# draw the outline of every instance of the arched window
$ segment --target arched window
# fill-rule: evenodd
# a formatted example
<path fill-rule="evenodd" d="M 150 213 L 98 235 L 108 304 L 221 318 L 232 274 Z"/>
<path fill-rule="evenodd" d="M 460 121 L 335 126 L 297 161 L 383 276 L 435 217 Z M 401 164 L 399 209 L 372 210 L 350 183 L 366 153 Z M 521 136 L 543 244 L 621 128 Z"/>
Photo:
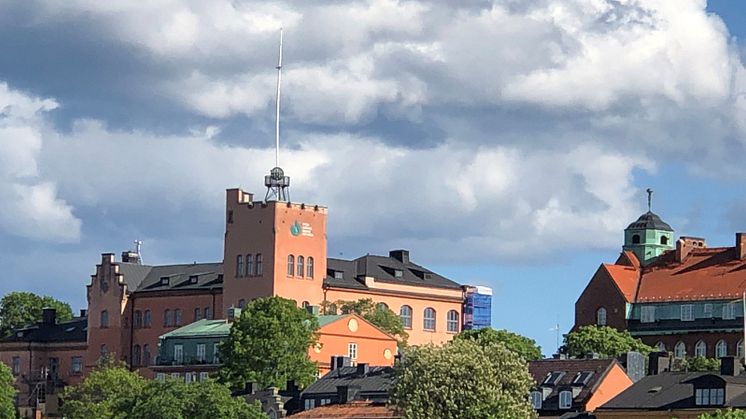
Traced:
<path fill-rule="evenodd" d="M 263 272 L 263 268 L 262 263 L 263 262 L 262 258 L 262 254 L 257 254 L 255 260 L 255 275 L 257 276 L 261 276 Z"/>
<path fill-rule="evenodd" d="M 715 352 L 716 358 L 720 358 L 725 357 L 728 355 L 728 348 L 727 343 L 723 340 L 719 340 L 716 345 L 715 350 Z"/>
<path fill-rule="evenodd" d="M 632 244 L 639 244 L 640 242 L 640 236 L 638 234 L 634 234 L 632 237 Z"/>
<path fill-rule="evenodd" d="M 674 357 L 677 358 L 684 358 L 686 355 L 686 348 L 685 344 L 681 341 L 677 342 L 674 348 Z"/>
<path fill-rule="evenodd" d="M 108 328 L 109 326 L 109 317 L 107 309 L 100 312 L 100 327 L 103 328 Z"/>
<path fill-rule="evenodd" d="M 135 329 L 138 329 L 142 327 L 142 312 L 138 310 L 134 312 L 134 325 L 133 325 Z"/>
<path fill-rule="evenodd" d="M 143 354 L 142 365 L 147 366 L 149 366 L 151 361 L 150 360 L 151 355 L 149 346 L 150 345 L 147 344 L 143 345 Z"/>
<path fill-rule="evenodd" d="M 201 315 L 202 313 L 200 308 L 195 308 L 194 311 L 194 320 L 195 322 L 201 320 Z"/>
<path fill-rule="evenodd" d="M 301 305 L 303 307 L 301 308 L 307 309 L 310 305 L 311 304 L 307 301 L 303 301 Z"/>
<path fill-rule="evenodd" d="M 661 236 L 660 240 L 660 244 L 663 245 L 668 245 L 668 237 L 666 236 Z"/>
<path fill-rule="evenodd" d="M 604 307 L 600 307 L 597 311 L 596 315 L 597 313 L 596 324 L 599 326 L 605 326 L 607 323 L 607 313 L 605 308 Z"/>
<path fill-rule="evenodd" d="M 403 305 L 400 309 L 400 315 L 403 325 L 404 329 L 411 329 L 412 327 L 412 309 L 411 307 L 407 305 Z"/>
<path fill-rule="evenodd" d="M 292 255 L 288 255 L 287 262 L 287 276 L 293 276 L 294 274 L 294 256 Z"/>
<path fill-rule="evenodd" d="M 132 366 L 140 366 L 141 364 L 141 347 L 138 345 L 134 345 L 133 351 Z"/>
<path fill-rule="evenodd" d="M 243 274 L 243 256 L 241 255 L 237 255 L 236 260 L 236 266 L 235 277 L 241 277 Z"/>
<path fill-rule="evenodd" d="M 308 257 L 307 260 L 307 277 L 309 278 L 313 278 L 314 276 L 314 258 L 312 257 Z"/>
<path fill-rule="evenodd" d="M 450 310 L 447 314 L 447 331 L 453 333 L 457 333 L 459 330 L 459 313 L 455 310 Z"/>
<path fill-rule="evenodd" d="M 205 307 L 204 310 L 204 318 L 210 320 L 212 320 L 212 312 L 210 307 Z"/>
<path fill-rule="evenodd" d="M 171 310 L 167 309 L 164 312 L 164 326 L 168 327 L 173 326 L 173 316 Z"/>
<path fill-rule="evenodd" d="M 246 257 L 246 263 L 245 276 L 249 277 L 254 275 L 253 266 L 253 257 L 251 254 L 247 254 Z"/>
<path fill-rule="evenodd" d="M 662 342 L 658 342 L 656 345 L 657 350 L 663 352 L 665 352 L 666 351 L 666 347 L 664 343 Z"/>
<path fill-rule="evenodd" d="M 303 256 L 298 256 L 297 261 L 297 276 L 302 277 L 303 277 L 305 273 L 304 258 Z"/>
<path fill-rule="evenodd" d="M 174 310 L 175 324 L 177 326 L 181 326 L 182 322 L 182 311 L 179 309 Z"/>
<path fill-rule="evenodd" d="M 744 357 L 744 342 L 742 338 L 737 344 L 736 353 L 737 358 L 741 359 L 742 358 Z"/>
<path fill-rule="evenodd" d="M 699 340 L 695 345 L 694 356 L 697 357 L 706 357 L 707 347 L 705 343 L 701 340 Z"/>
<path fill-rule="evenodd" d="M 389 308 L 388 305 L 382 302 L 381 302 L 377 304 L 376 307 L 377 310 L 387 310 Z"/>
<path fill-rule="evenodd" d="M 152 315 L 150 310 L 146 310 L 144 313 L 143 320 L 143 326 L 146 328 L 150 328 L 152 325 Z"/>
<path fill-rule="evenodd" d="M 434 331 L 436 328 L 436 313 L 434 309 L 429 307 L 424 310 L 423 327 L 425 330 Z"/>

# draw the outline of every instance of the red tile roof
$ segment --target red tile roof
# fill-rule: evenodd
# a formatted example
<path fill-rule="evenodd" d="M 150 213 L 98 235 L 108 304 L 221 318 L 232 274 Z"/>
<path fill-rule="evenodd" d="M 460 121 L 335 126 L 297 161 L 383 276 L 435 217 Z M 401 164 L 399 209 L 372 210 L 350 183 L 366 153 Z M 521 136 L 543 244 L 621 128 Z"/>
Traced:
<path fill-rule="evenodd" d="M 393 407 L 374 403 L 369 401 L 354 401 L 349 403 L 323 406 L 297 413 L 291 416 L 292 418 L 307 419 L 340 419 L 344 418 L 357 419 L 398 419 L 402 417 L 394 412 Z"/>
<path fill-rule="evenodd" d="M 575 402 L 584 405 L 600 383 L 606 376 L 611 369 L 618 361 L 614 359 L 543 359 L 545 360 L 529 361 L 529 371 L 537 385 L 541 385 L 548 374 L 555 372 L 563 372 L 565 373 L 559 382 L 554 385 L 554 389 L 551 395 L 558 396 L 560 387 L 572 384 L 578 373 L 583 372 L 594 372 L 588 383 L 582 387 L 581 392 L 574 398 Z"/>
<path fill-rule="evenodd" d="M 634 302 L 635 296 L 637 290 L 639 275 L 639 269 L 621 265 L 603 264 L 603 268 L 607 271 L 610 276 L 619 290 L 625 298 L 627 302 Z"/>

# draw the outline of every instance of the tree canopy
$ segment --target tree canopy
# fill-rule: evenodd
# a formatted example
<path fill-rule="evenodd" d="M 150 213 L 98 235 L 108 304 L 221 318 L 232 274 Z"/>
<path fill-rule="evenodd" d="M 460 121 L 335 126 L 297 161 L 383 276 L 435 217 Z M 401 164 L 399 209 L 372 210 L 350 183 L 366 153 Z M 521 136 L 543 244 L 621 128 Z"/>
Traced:
<path fill-rule="evenodd" d="M 16 391 L 13 385 L 14 383 L 14 378 L 10 369 L 8 366 L 1 362 L 0 363 L 0 419 L 11 419 L 16 417 L 16 412 L 14 400 Z"/>
<path fill-rule="evenodd" d="M 583 357 L 589 354 L 596 354 L 602 358 L 614 358 L 631 351 L 636 351 L 646 354 L 655 349 L 641 342 L 642 341 L 631 336 L 628 331 L 619 331 L 607 326 L 600 326 L 592 325 L 590 326 L 584 326 L 566 335 L 564 349 L 570 356 L 577 357 Z"/>
<path fill-rule="evenodd" d="M 376 305 L 373 300 L 368 298 L 352 301 L 339 300 L 335 304 L 343 314 L 356 314 L 362 317 L 382 330 L 396 338 L 401 343 L 405 343 L 408 337 L 400 316 L 382 304 Z"/>
<path fill-rule="evenodd" d="M 473 330 L 466 330 L 455 336 L 455 339 L 466 339 L 475 340 L 483 346 L 499 342 L 506 346 L 505 347 L 519 355 L 526 361 L 536 360 L 542 358 L 541 348 L 536 343 L 533 339 L 502 329 L 498 330 L 490 328 L 484 328 Z"/>
<path fill-rule="evenodd" d="M 49 307 L 56 309 L 57 319 L 60 321 L 70 320 L 72 317 L 72 311 L 70 305 L 48 296 L 42 296 L 29 292 L 11 292 L 0 299 L 0 336 L 6 336 L 14 329 L 18 328 L 41 321 L 43 308 Z"/>
<path fill-rule="evenodd" d="M 186 384 L 183 380 L 168 380 L 164 382 L 146 380 L 135 372 L 131 372 L 122 364 L 111 362 L 105 362 L 94 370 L 83 382 L 76 386 L 69 387 L 64 391 L 62 410 L 63 415 L 70 419 L 147 419 L 151 418 L 174 419 L 267 419 L 257 404 L 250 405 L 241 399 L 231 397 L 230 388 L 210 380 Z"/>
<path fill-rule="evenodd" d="M 318 369 L 316 363 L 310 360 L 307 349 L 318 342 L 317 328 L 319 328 L 318 319 L 306 310 L 297 307 L 295 301 L 278 297 L 268 297 L 254 300 L 243 309 L 239 318 L 234 321 L 228 338 L 220 345 L 220 358 L 222 362 L 219 377 L 220 381 L 235 389 L 242 388 L 248 383 L 255 382 L 262 388 L 273 386 L 284 388 L 288 380 L 295 380 L 301 385 L 309 384 L 315 379 Z"/>
<path fill-rule="evenodd" d="M 729 408 L 725 410 L 718 409 L 716 412 L 709 414 L 705 413 L 699 416 L 699 419 L 746 419 L 746 411 L 742 410 L 736 410 Z"/>
<path fill-rule="evenodd" d="M 391 399 L 405 419 L 442 419 L 459 418 L 468 419 L 511 418 L 522 419 L 536 416 L 528 400 L 528 395 L 533 383 L 524 360 L 499 342 L 482 345 L 474 339 L 458 339 L 439 347 L 431 345 L 406 348 L 401 362 L 395 367 L 396 381 L 392 390 Z"/>

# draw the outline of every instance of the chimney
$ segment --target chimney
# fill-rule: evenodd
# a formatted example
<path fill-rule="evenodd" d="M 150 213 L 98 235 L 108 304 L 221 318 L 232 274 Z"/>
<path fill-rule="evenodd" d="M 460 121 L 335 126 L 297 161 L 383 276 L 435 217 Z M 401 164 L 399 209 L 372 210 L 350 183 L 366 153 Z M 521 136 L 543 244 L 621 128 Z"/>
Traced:
<path fill-rule="evenodd" d="M 121 255 L 121 261 L 125 263 L 129 263 L 138 264 L 140 263 L 140 258 L 139 254 L 133 251 L 124 251 Z"/>
<path fill-rule="evenodd" d="M 409 264 L 409 251 L 400 249 L 401 250 L 393 250 L 389 252 L 389 256 L 405 264 Z"/>
<path fill-rule="evenodd" d="M 740 232 L 736 234 L 736 246 L 735 244 L 736 251 L 736 255 L 739 260 L 743 260 L 746 259 L 746 233 Z"/>
<path fill-rule="evenodd" d="M 690 245 L 681 237 L 676 243 L 676 248 L 675 253 L 677 263 L 682 263 L 686 258 L 692 249 Z"/>
<path fill-rule="evenodd" d="M 355 386 L 347 385 L 345 386 L 337 386 L 337 390 L 338 402 L 340 404 L 344 404 L 356 400 L 358 400 L 360 391 L 360 386 Z"/>
<path fill-rule="evenodd" d="M 739 376 L 743 369 L 740 359 L 733 356 L 728 356 L 720 358 L 721 363 L 720 368 L 720 374 L 728 376 Z"/>
<path fill-rule="evenodd" d="M 649 355 L 648 371 L 648 375 L 657 375 L 670 370 L 670 359 L 667 352 L 660 351 L 662 352 L 651 352 Z"/>
<path fill-rule="evenodd" d="M 345 367 L 350 367 L 351 365 L 351 358 L 347 356 L 337 356 L 336 361 L 336 369 L 337 369 Z"/>
<path fill-rule="evenodd" d="M 255 394 L 258 390 L 258 384 L 255 382 L 247 382 L 246 384 L 245 382 L 244 394 L 251 395 Z"/>
<path fill-rule="evenodd" d="M 333 371 L 336 369 L 337 369 L 337 356 L 331 356 L 330 365 L 330 370 Z"/>
<path fill-rule="evenodd" d="M 48 308 L 43 308 L 42 313 L 42 324 L 45 326 L 52 326 L 56 324 L 56 310 L 53 308 L 46 307 Z"/>
<path fill-rule="evenodd" d="M 361 363 L 357 365 L 356 375 L 360 377 L 364 377 L 368 374 L 369 370 L 369 364 L 367 363 Z"/>
<path fill-rule="evenodd" d="M 88 313 L 88 310 L 86 309 L 80 309 L 80 317 L 87 317 Z"/>

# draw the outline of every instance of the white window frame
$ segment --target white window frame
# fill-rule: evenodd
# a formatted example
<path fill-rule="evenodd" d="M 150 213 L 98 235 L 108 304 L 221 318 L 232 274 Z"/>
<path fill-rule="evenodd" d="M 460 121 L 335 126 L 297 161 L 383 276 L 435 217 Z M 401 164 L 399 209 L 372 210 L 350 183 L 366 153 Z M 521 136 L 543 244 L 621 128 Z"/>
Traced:
<path fill-rule="evenodd" d="M 693 321 L 695 320 L 694 311 L 694 305 L 692 304 L 685 304 L 680 306 L 680 320 L 683 321 Z"/>
<path fill-rule="evenodd" d="M 674 347 L 674 357 L 677 358 L 685 358 L 686 356 L 686 346 L 682 341 L 678 341 Z"/>
<path fill-rule="evenodd" d="M 79 356 L 75 356 L 71 358 L 71 373 L 76 375 L 82 373 L 83 359 Z"/>
<path fill-rule="evenodd" d="M 197 343 L 196 348 L 196 355 L 197 361 L 201 362 L 205 362 L 206 360 L 206 344 L 204 343 Z"/>
<path fill-rule="evenodd" d="M 726 341 L 721 339 L 716 343 L 715 350 L 715 354 L 716 358 L 720 358 L 724 357 L 728 355 L 728 345 Z"/>
<path fill-rule="evenodd" d="M 607 324 L 607 312 L 605 308 L 606 307 L 599 307 L 597 311 L 596 325 L 601 326 L 606 326 Z"/>
<path fill-rule="evenodd" d="M 707 304 L 704 304 L 704 317 L 707 318 L 711 318 L 713 315 L 713 304 L 709 303 L 705 303 Z"/>
<path fill-rule="evenodd" d="M 562 409 L 570 409 L 572 406 L 572 392 L 568 390 L 564 390 L 560 392 L 559 397 L 559 408 Z"/>
<path fill-rule="evenodd" d="M 412 307 L 408 305 L 404 305 L 400 307 L 400 315 L 403 325 L 404 329 L 412 329 L 413 311 Z M 407 313 L 405 315 L 404 311 L 405 307 L 407 309 Z"/>
<path fill-rule="evenodd" d="M 428 331 L 436 331 L 437 313 L 432 307 L 427 307 L 423 312 L 423 330 Z M 428 317 L 428 312 L 432 313 L 432 317 Z"/>
<path fill-rule="evenodd" d="M 459 333 L 459 315 L 458 311 L 454 310 L 449 310 L 447 314 L 447 332 L 452 333 Z M 452 314 L 455 314 L 455 318 L 452 318 Z"/>
<path fill-rule="evenodd" d="M 655 322 L 655 306 L 651 305 L 645 305 L 641 307 L 640 320 L 641 323 L 650 323 Z"/>
<path fill-rule="evenodd" d="M 722 314 L 722 318 L 726 320 L 732 320 L 736 318 L 736 303 L 726 303 L 723 305 Z"/>
<path fill-rule="evenodd" d="M 183 344 L 175 344 L 174 347 L 174 354 L 173 358 L 175 363 L 179 365 L 183 364 L 184 361 Z"/>
<path fill-rule="evenodd" d="M 736 349 L 736 355 L 739 359 L 743 358 L 744 354 L 744 343 L 743 339 L 742 339 L 738 341 Z"/>
<path fill-rule="evenodd" d="M 357 360 L 358 350 L 358 344 L 353 342 L 349 343 L 348 344 L 348 355 L 350 359 L 354 361 Z"/>
<path fill-rule="evenodd" d="M 532 391 L 531 394 L 531 399 L 532 407 L 536 410 L 540 410 L 542 409 L 543 397 L 543 393 L 540 391 Z"/>
<path fill-rule="evenodd" d="M 204 381 L 208 379 L 209 379 L 209 374 L 208 372 L 202 371 L 201 373 L 200 371 L 199 379 L 200 381 Z"/>
<path fill-rule="evenodd" d="M 171 378 L 174 379 L 180 379 L 181 377 L 180 373 L 176 372 L 172 372 L 174 373 L 171 373 Z"/>
<path fill-rule="evenodd" d="M 700 340 L 695 344 L 694 355 L 696 357 L 706 357 L 707 351 L 707 346 L 705 342 L 701 340 Z"/>

